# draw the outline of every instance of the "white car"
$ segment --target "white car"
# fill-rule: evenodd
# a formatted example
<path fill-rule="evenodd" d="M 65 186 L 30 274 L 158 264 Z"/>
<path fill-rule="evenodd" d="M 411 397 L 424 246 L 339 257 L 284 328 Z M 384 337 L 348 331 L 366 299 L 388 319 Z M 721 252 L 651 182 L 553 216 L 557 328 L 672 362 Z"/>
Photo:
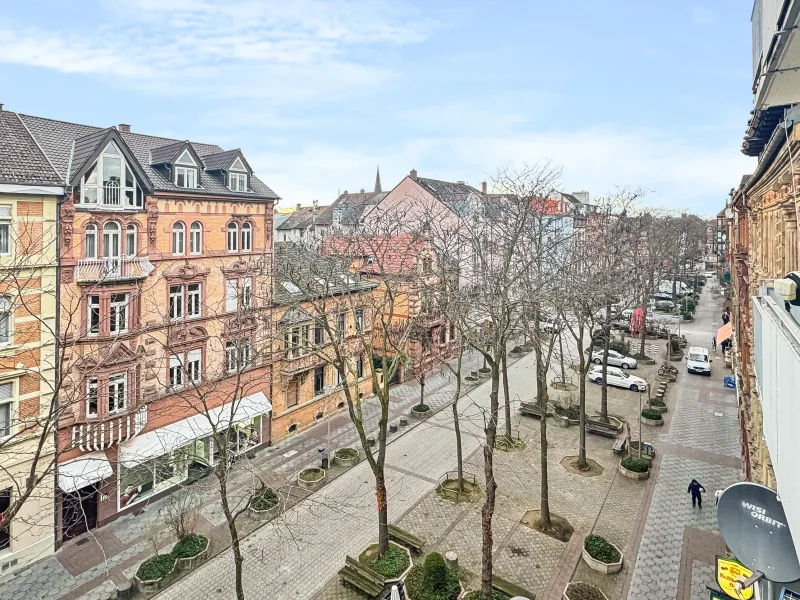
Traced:
<path fill-rule="evenodd" d="M 693 373 L 704 374 L 710 376 L 711 374 L 711 363 L 712 361 L 709 356 L 709 352 L 707 348 L 699 347 L 690 347 L 688 352 L 687 361 L 687 373 Z"/>
<path fill-rule="evenodd" d="M 607 369 L 607 384 L 628 389 L 632 391 L 647 391 L 647 382 L 642 378 L 632 375 L 620 368 L 608 366 Z M 593 366 L 588 375 L 589 379 L 597 384 L 602 384 L 602 367 Z"/>
<path fill-rule="evenodd" d="M 551 334 L 556 333 L 560 330 L 560 326 L 556 320 L 548 318 L 542 318 L 539 322 L 539 329 L 542 333 L 547 334 Z"/>
<path fill-rule="evenodd" d="M 636 369 L 638 365 L 636 359 L 624 355 L 618 352 L 609 349 L 608 356 L 608 365 L 613 366 L 618 366 L 624 369 Z M 602 365 L 603 359 L 603 350 L 599 350 L 592 353 L 592 362 L 598 365 Z"/>

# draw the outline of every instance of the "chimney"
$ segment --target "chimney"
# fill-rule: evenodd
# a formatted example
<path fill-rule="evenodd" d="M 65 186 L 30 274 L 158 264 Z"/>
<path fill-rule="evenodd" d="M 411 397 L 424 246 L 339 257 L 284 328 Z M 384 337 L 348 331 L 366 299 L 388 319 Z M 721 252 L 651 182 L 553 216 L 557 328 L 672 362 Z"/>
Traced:
<path fill-rule="evenodd" d="M 3 111 L 3 105 L 4 104 L 0 103 L 0 112 Z"/>
<path fill-rule="evenodd" d="M 417 173 L 416 169 L 412 169 L 410 172 L 410 177 L 414 180 L 418 179 L 417 178 Z"/>
<path fill-rule="evenodd" d="M 360 193 L 363 194 L 365 193 L 365 189 L 363 188 L 361 188 Z"/>
<path fill-rule="evenodd" d="M 463 180 L 459 180 L 455 182 L 460 185 L 464 185 L 465 182 Z"/>
<path fill-rule="evenodd" d="M 299 211 L 301 210 L 301 205 L 302 204 L 298 203 L 296 205 L 296 211 L 300 212 Z"/>
<path fill-rule="evenodd" d="M 481 190 L 483 194 L 487 194 L 487 182 L 485 181 L 484 180 L 481 184 Z"/>
<path fill-rule="evenodd" d="M 130 125 L 128 124 L 119 124 L 117 129 L 121 132 L 130 133 Z"/>

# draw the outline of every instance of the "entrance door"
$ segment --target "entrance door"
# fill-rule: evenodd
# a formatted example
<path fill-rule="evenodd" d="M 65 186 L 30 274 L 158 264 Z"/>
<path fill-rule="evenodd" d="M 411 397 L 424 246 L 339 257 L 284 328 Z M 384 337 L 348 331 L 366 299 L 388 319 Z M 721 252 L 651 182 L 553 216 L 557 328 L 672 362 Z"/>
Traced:
<path fill-rule="evenodd" d="M 65 494 L 62 501 L 62 528 L 64 541 L 71 539 L 96 527 L 98 511 L 98 489 L 96 483 L 71 493 Z"/>

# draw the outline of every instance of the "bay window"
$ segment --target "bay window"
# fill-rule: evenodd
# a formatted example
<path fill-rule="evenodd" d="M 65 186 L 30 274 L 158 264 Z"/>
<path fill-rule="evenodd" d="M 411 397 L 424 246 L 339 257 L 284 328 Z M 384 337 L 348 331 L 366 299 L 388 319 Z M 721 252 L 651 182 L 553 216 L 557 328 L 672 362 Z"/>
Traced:
<path fill-rule="evenodd" d="M 80 205 L 98 205 L 107 207 L 130 208 L 143 208 L 143 191 L 136 179 L 132 170 L 125 160 L 117 145 L 112 141 L 106 147 L 97 160 L 84 175 L 82 179 Z"/>

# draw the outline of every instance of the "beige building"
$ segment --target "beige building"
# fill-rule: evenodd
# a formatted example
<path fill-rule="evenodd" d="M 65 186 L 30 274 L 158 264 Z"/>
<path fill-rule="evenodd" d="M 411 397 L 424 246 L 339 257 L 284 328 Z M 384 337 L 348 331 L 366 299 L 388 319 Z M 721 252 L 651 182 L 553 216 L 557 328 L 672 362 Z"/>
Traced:
<path fill-rule="evenodd" d="M 54 552 L 54 489 L 55 455 L 53 422 L 57 409 L 53 404 L 56 372 L 56 312 L 57 270 L 56 216 L 58 205 L 64 194 L 64 184 L 16 114 L 0 110 L 0 513 L 3 517 L 0 533 L 0 579 Z"/>

